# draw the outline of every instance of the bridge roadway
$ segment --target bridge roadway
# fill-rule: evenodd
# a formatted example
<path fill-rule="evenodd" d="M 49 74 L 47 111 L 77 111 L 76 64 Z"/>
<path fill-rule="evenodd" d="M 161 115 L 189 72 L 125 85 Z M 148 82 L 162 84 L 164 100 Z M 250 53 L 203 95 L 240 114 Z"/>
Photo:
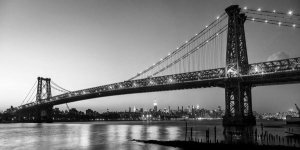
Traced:
<path fill-rule="evenodd" d="M 252 87 L 258 86 L 273 85 L 285 84 L 300 83 L 300 57 L 296 58 L 293 58 L 259 63 L 249 64 L 249 73 L 246 75 L 236 76 L 234 70 L 226 70 L 232 72 L 232 77 L 225 77 L 225 68 L 219 68 L 215 69 L 184 73 L 148 78 L 127 81 L 96 87 L 75 91 L 51 97 L 50 100 L 45 100 L 41 103 L 35 102 L 17 107 L 19 111 L 25 111 L 29 109 L 34 109 L 35 107 L 56 105 L 89 99 L 93 98 L 117 95 L 162 91 L 176 90 L 197 88 L 220 87 L 225 87 L 225 84 L 235 80 L 243 84 L 251 84 Z"/>

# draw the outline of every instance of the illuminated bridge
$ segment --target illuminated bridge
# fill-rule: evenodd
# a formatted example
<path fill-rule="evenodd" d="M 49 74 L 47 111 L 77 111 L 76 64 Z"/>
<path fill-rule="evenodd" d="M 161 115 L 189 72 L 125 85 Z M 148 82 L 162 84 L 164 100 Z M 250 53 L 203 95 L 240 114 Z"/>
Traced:
<path fill-rule="evenodd" d="M 256 123 L 255 118 L 252 113 L 252 98 L 251 89 L 256 86 L 300 83 L 300 57 L 294 58 L 249 64 L 248 61 L 244 23 L 247 22 L 254 22 L 293 28 L 298 29 L 300 25 L 299 22 L 300 15 L 291 13 L 287 14 L 279 12 L 256 10 L 245 8 L 241 9 L 236 4 L 225 9 L 226 11 L 189 40 L 184 42 L 180 47 L 167 54 L 167 56 L 161 59 L 133 77 L 125 81 L 74 91 L 68 91 L 52 81 L 48 78 L 44 78 L 38 77 L 37 81 L 28 93 L 21 106 L 17 107 L 16 112 L 20 118 L 25 117 L 35 117 L 37 122 L 51 121 L 52 107 L 56 105 L 100 97 L 137 93 L 141 93 L 173 90 L 199 88 L 220 87 L 225 89 L 225 115 L 223 118 L 223 125 L 253 125 Z M 52 90 L 60 91 L 62 94 L 52 96 Z"/>

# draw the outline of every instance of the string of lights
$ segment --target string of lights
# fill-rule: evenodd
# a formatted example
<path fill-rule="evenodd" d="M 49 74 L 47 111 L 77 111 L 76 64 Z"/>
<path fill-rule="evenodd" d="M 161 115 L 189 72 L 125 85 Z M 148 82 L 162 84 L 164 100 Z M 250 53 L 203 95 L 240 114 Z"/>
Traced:
<path fill-rule="evenodd" d="M 300 21 L 300 18 L 293 17 L 289 17 L 276 15 L 271 15 L 263 13 L 251 12 L 247 12 L 247 11 L 244 13 L 251 15 L 263 16 L 271 18 L 277 18 L 289 20 L 296 21 Z"/>
<path fill-rule="evenodd" d="M 271 14 L 284 15 L 299 17 L 300 17 L 300 14 L 296 13 L 291 10 L 287 11 L 286 13 L 281 11 L 273 10 L 272 11 L 268 10 L 263 10 L 260 8 L 256 9 L 248 8 L 247 7 L 246 5 L 242 10 L 242 11 L 246 11 L 259 12 Z"/>
<path fill-rule="evenodd" d="M 168 55 L 166 57 L 162 58 L 156 63 L 155 63 L 151 66 L 145 70 L 141 72 L 140 72 L 135 76 L 129 79 L 130 80 L 132 80 L 148 72 L 154 68 L 159 66 L 159 65 L 163 63 L 174 56 L 175 55 L 182 51 L 184 49 L 191 44 L 204 35 L 209 32 L 209 31 L 220 23 L 227 18 L 227 17 L 226 13 L 224 13 L 219 16 L 211 23 L 209 25 L 205 26 L 205 28 L 198 33 L 189 40 L 185 41 L 181 46 L 176 48 L 173 52 L 168 53 Z"/>
<path fill-rule="evenodd" d="M 274 11 L 264 10 L 260 9 L 262 8 L 254 9 L 249 9 L 246 7 L 244 7 L 243 10 L 247 15 L 247 20 L 255 22 L 270 24 L 275 25 L 288 27 L 299 28 L 300 22 L 300 14 L 295 13 L 291 10 L 290 10 L 286 13 L 285 13 L 281 11 L 272 10 Z"/>
<path fill-rule="evenodd" d="M 291 22 L 287 22 L 276 20 L 267 20 L 263 18 L 257 18 L 251 17 L 247 17 L 246 21 L 247 20 L 256 22 L 269 24 L 281 26 L 290 27 L 296 28 L 300 28 L 300 24 L 296 24 Z"/>
<path fill-rule="evenodd" d="M 196 47 L 189 52 L 184 55 L 176 60 L 165 67 L 156 72 L 152 75 L 152 77 L 158 74 L 174 65 L 188 57 L 188 56 L 192 54 L 201 48 L 214 39 L 225 31 L 227 30 L 227 25 L 224 26 L 216 33 L 211 36 L 203 42 L 201 43 Z"/>

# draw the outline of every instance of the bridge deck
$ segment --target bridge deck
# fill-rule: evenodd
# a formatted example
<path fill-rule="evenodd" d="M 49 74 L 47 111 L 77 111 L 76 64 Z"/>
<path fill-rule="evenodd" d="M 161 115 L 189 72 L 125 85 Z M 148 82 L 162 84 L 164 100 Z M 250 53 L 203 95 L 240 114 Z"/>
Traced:
<path fill-rule="evenodd" d="M 225 77 L 225 68 L 219 68 L 215 69 L 192 72 L 162 76 L 157 77 L 126 81 L 107 85 L 90 88 L 76 91 L 60 95 L 55 96 L 50 98 L 50 100 L 45 100 L 41 103 L 36 103 L 36 102 L 20 106 L 19 109 L 25 109 L 42 105 L 56 105 L 99 97 L 128 94 L 137 93 L 164 91 L 197 88 L 220 87 L 225 87 L 225 83 L 229 82 L 232 80 L 239 80 L 241 83 L 250 84 L 254 86 L 274 85 L 283 84 L 300 83 L 300 57 L 294 58 L 274 61 L 251 64 L 249 66 L 249 73 L 246 75 L 238 76 L 234 76 L 234 72 L 232 77 Z"/>

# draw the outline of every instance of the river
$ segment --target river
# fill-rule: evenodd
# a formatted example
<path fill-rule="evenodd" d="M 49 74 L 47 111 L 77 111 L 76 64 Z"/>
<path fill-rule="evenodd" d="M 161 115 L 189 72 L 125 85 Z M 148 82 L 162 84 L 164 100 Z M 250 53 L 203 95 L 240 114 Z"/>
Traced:
<path fill-rule="evenodd" d="M 190 137 L 191 127 L 193 131 L 192 137 L 197 140 L 204 140 L 206 135 L 206 130 L 210 129 L 210 139 L 214 140 L 214 127 L 216 127 L 216 137 L 218 141 L 223 141 L 227 138 L 223 135 L 224 128 L 221 120 L 199 120 L 195 121 L 187 121 L 188 131 L 186 136 L 186 125 L 185 121 L 114 121 L 84 122 L 52 123 L 18 123 L 0 124 L 0 150 L 15 149 L 15 150 L 24 149 L 37 150 L 44 149 L 52 149 L 56 150 L 61 149 L 85 149 L 115 150 L 119 149 L 126 150 L 145 150 L 149 149 L 154 150 L 175 150 L 180 148 L 169 147 L 151 144 L 147 144 L 130 141 L 131 139 L 152 140 L 184 140 Z M 285 131 L 289 128 L 295 130 L 299 130 L 300 126 L 290 125 L 285 125 L 285 122 L 281 121 L 265 121 L 261 122 L 257 122 L 257 126 L 252 128 L 260 134 L 263 129 L 266 132 L 283 137 L 287 137 Z M 299 146 L 299 142 L 295 142 L 296 146 Z M 261 123 L 263 123 L 263 128 L 261 128 Z"/>

